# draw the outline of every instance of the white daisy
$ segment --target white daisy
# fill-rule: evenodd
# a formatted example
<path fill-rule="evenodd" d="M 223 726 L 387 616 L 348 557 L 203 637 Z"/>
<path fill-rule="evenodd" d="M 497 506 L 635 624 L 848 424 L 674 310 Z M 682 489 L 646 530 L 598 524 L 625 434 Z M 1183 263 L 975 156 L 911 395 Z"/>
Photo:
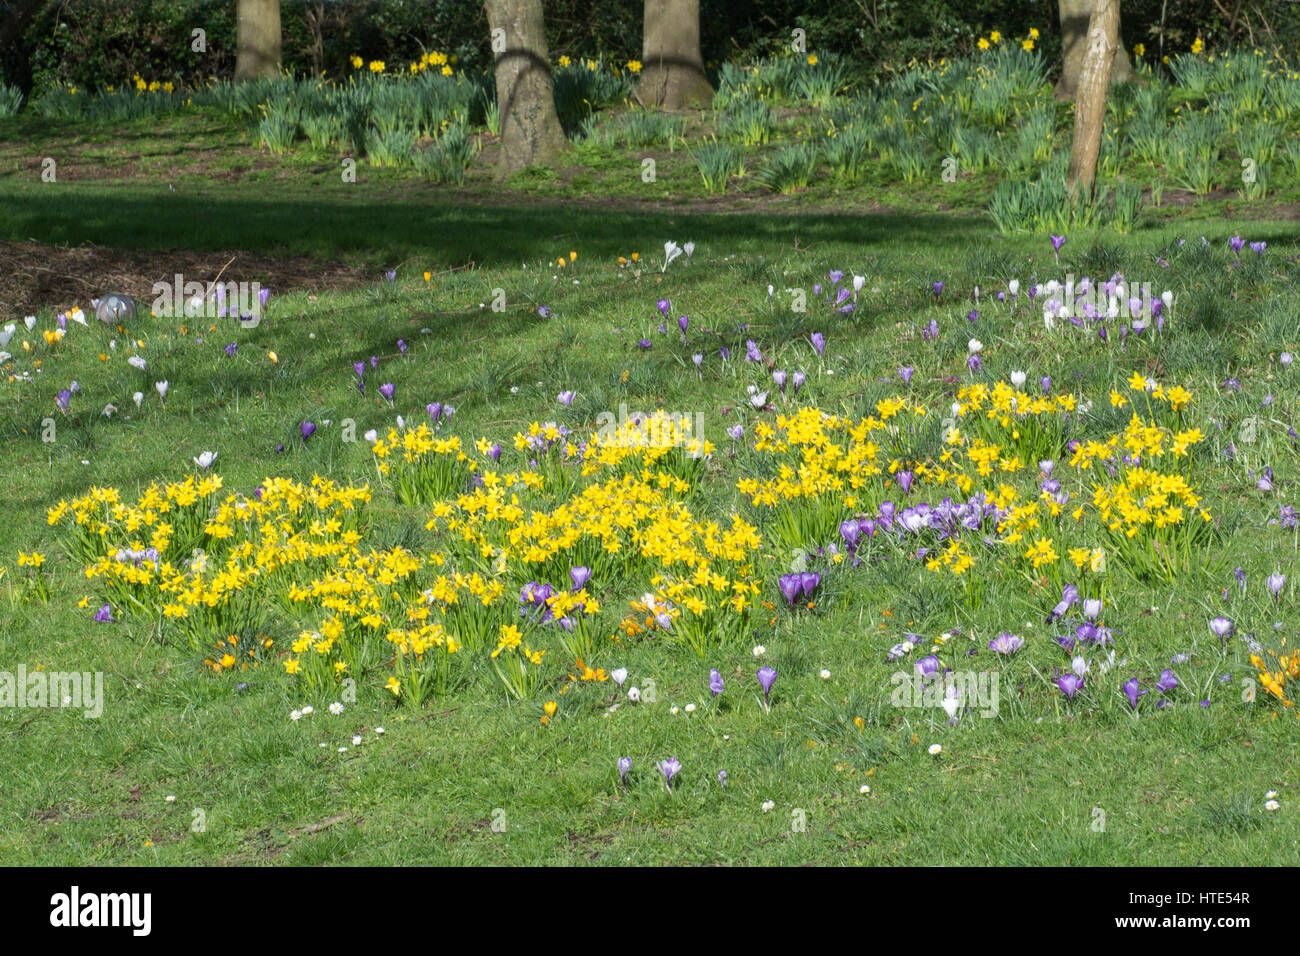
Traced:
<path fill-rule="evenodd" d="M 344 710 L 343 703 L 335 701 L 329 706 L 329 710 L 332 714 L 337 715 L 341 714 Z"/>
<path fill-rule="evenodd" d="M 931 745 L 928 749 L 929 754 L 933 755 L 937 755 L 942 752 L 942 746 L 936 743 Z"/>

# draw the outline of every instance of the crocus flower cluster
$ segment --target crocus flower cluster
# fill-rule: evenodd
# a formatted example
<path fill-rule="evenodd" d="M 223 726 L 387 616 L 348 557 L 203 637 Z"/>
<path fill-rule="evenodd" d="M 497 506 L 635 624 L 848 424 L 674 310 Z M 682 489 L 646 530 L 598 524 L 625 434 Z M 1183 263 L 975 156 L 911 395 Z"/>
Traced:
<path fill-rule="evenodd" d="M 797 600 L 804 602 L 811 602 L 814 593 L 820 584 L 821 579 L 820 574 L 813 572 L 798 572 L 780 576 L 778 582 L 781 592 L 785 597 L 790 608 L 793 609 Z"/>

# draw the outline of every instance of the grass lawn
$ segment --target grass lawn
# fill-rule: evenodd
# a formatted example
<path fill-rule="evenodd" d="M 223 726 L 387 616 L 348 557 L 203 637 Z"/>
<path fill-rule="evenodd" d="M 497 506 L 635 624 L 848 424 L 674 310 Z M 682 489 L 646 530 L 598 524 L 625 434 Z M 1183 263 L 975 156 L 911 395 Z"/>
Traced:
<path fill-rule="evenodd" d="M 8 521 L 0 561 L 0 669 L 103 672 L 105 709 L 97 720 L 70 709 L 0 708 L 0 858 L 14 864 L 793 863 L 1257 865 L 1289 863 L 1300 832 L 1296 715 L 1261 686 L 1248 641 L 1277 649 L 1296 626 L 1296 531 L 1279 522 L 1295 499 L 1297 384 L 1281 353 L 1300 348 L 1300 225 L 1224 199 L 1202 202 L 1175 221 L 1152 209 L 1131 233 L 1073 232 L 1057 257 L 1045 237 L 997 235 L 971 195 L 859 186 L 841 198 L 826 183 L 782 200 L 713 202 L 682 186 L 642 194 L 598 170 L 580 203 L 522 183 L 449 192 L 371 169 L 343 184 L 325 154 L 272 161 L 240 146 L 189 156 L 211 120 L 189 116 L 125 146 L 98 129 L 0 127 L 0 241 L 99 245 L 154 253 L 156 280 L 171 279 L 177 249 L 342 261 L 366 274 L 363 283 L 272 288 L 266 316 L 254 329 L 224 319 L 139 317 L 123 332 L 96 322 L 85 295 L 38 309 L 30 332 L 17 313 L 0 378 L 0 476 Z M 213 669 L 219 632 L 191 644 L 182 621 L 133 610 L 61 542 L 48 510 L 103 486 L 124 500 L 197 474 L 248 504 L 274 477 L 368 487 L 347 566 L 368 554 L 415 556 L 421 567 L 395 583 L 363 575 L 384 601 L 382 629 L 349 622 L 333 650 L 292 649 L 338 610 L 245 569 L 250 606 L 233 668 Z M 380 475 L 366 431 L 427 423 L 432 401 L 456 408 L 439 427 L 528 514 L 553 511 L 614 474 L 641 479 L 641 459 L 586 476 L 557 449 L 532 464 L 514 437 L 551 420 L 586 442 L 610 413 L 682 412 L 713 447 L 710 458 L 646 461 L 649 514 L 623 544 L 654 553 L 672 535 L 730 528 L 733 514 L 755 527 L 757 544 L 709 566 L 756 588 L 745 614 L 720 609 L 713 625 L 690 628 L 687 601 L 674 601 L 666 630 L 630 606 L 685 568 L 635 554 L 592 563 L 589 666 L 627 679 L 583 680 L 559 626 L 521 618 L 517 594 L 532 580 L 566 591 L 583 541 L 532 561 L 522 545 L 503 559 L 449 526 L 465 484 L 403 502 L 396 474 Z M 1096 517 L 1093 489 L 1137 472 L 1140 461 L 1071 466 L 1068 444 L 1121 435 L 1134 412 L 1166 429 L 1150 468 L 1186 478 L 1200 502 L 1140 556 Z M 471 634 L 462 615 L 434 602 L 460 650 L 429 649 L 450 675 L 418 702 L 385 686 L 402 662 L 385 636 L 438 576 L 478 571 L 504 588 Z M 785 415 L 815 432 L 813 408 L 869 427 L 881 473 L 855 466 L 811 497 L 756 505 L 741 482 L 777 482 L 801 452 L 753 447 Z M 1017 543 L 991 523 L 957 538 L 974 563 L 960 575 L 941 560 L 954 540 L 884 528 L 854 555 L 840 522 L 986 491 L 1005 504 L 1039 501 L 1039 525 Z M 1041 283 L 1114 275 L 1174 296 L 1162 329 L 1121 336 L 1121 320 L 1045 327 Z M 998 674 L 998 714 L 893 705 L 894 682 L 933 652 L 943 667 Z M 1009 381 L 1024 371 L 1022 395 L 1076 398 L 1019 425 L 950 409 L 963 388 Z M 1074 665 L 1055 638 L 1085 625 L 1081 602 L 1048 624 L 1066 583 L 1102 600 L 1114 644 L 1075 648 L 1089 670 L 1068 700 L 1057 679 Z M 498 626 L 515 622 L 544 660 L 521 668 L 531 686 L 515 700 L 496 675 Z M 793 569 L 821 574 L 815 593 L 791 608 L 778 582 Z M 1128 383 L 1134 374 L 1193 395 L 1180 412 Z M 356 695 L 333 713 L 345 690 L 312 659 L 347 663 Z M 73 155 L 58 183 L 39 183 L 39 155 Z M 1067 547 L 1106 548 L 1104 571 L 1076 568 Z M 1039 458 L 1072 498 L 1053 516 Z M 241 538 L 194 537 L 219 565 Z M 1035 566 L 1024 550 L 1036 538 L 1053 538 L 1057 559 Z M 987 476 L 969 455 L 979 438 L 1000 446 Z M 77 305 L 89 316 L 53 342 L 57 314 Z M 149 544 L 148 530 L 111 531 L 112 550 Z M 835 451 L 814 442 L 805 470 L 833 465 Z M 637 509 L 597 494 L 595 519 Z M 179 533 L 163 552 L 176 567 L 192 555 Z M 1011 656 L 988 646 L 1004 631 L 1024 640 Z M 1134 676 L 1144 692 L 1135 713 L 1120 686 Z M 682 766 L 669 789 L 655 764 L 671 757 Z M 768 708 L 754 672 L 776 669 Z M 662 268 L 669 239 L 695 248 Z M 1175 456 L 1174 435 L 1195 428 L 1201 437 Z M 504 447 L 498 464 L 476 448 L 480 437 Z M 1235 626 L 1221 643 L 1208 624 L 1221 615 Z M 1288 576 L 1275 599 L 1264 583 L 1276 571 Z M 780 391 L 773 370 L 807 378 Z M 224 279 L 259 280 L 234 261 Z M 1232 251 L 1235 234 L 1267 247 Z M 905 496 L 896 472 L 917 474 Z M 833 432 L 841 449 L 866 442 Z M 114 623 L 92 620 L 107 601 Z M 193 459 L 217 452 L 207 473 Z"/>

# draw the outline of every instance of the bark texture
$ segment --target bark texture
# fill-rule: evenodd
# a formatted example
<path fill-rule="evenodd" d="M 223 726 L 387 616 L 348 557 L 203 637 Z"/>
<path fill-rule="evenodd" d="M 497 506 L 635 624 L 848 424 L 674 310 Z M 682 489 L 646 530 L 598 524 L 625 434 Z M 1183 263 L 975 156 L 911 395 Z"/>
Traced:
<path fill-rule="evenodd" d="M 1061 100 L 1073 100 L 1076 95 L 1087 49 L 1087 36 L 1093 8 L 1093 0 L 1059 0 L 1059 8 L 1063 54 L 1062 71 L 1055 89 L 1055 96 Z M 1132 78 L 1133 73 L 1128 53 L 1123 47 L 1118 47 L 1111 70 L 1110 80 L 1112 84 L 1126 82 Z M 1116 14 L 1118 20 L 1118 4 Z"/>
<path fill-rule="evenodd" d="M 1068 182 L 1072 196 L 1081 190 L 1090 195 L 1095 184 L 1098 160 L 1105 116 L 1106 99 L 1116 51 L 1119 22 L 1119 0 L 1092 0 L 1093 8 L 1087 33 L 1084 57 L 1075 100 L 1074 136 L 1069 167 Z"/>
<path fill-rule="evenodd" d="M 281 60 L 281 21 L 279 0 L 237 0 L 237 52 L 234 79 L 239 82 L 265 77 L 275 77 L 279 72 Z"/>
<path fill-rule="evenodd" d="M 552 77 L 549 64 L 541 0 L 485 0 L 489 26 L 494 37 L 499 37 L 498 30 L 504 31 L 504 50 L 493 46 L 497 100 L 500 113 L 500 155 L 496 174 L 498 179 L 529 166 L 547 164 L 565 149 L 566 141 L 555 107 Z"/>
<path fill-rule="evenodd" d="M 642 106 L 672 110 L 710 107 L 715 93 L 706 76 L 700 45 L 700 15 L 699 0 L 645 0 L 642 63 L 642 70 L 635 97 Z"/>

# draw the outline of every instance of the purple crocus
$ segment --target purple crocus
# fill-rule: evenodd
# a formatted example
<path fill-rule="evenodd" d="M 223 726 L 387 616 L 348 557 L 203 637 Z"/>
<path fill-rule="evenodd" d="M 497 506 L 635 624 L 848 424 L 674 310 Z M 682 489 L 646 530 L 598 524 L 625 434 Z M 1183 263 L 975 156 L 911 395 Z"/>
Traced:
<path fill-rule="evenodd" d="M 627 775 L 631 768 L 632 762 L 630 757 L 620 757 L 617 761 L 617 766 L 620 776 L 622 785 L 626 787 L 627 779 Z"/>
<path fill-rule="evenodd" d="M 304 441 L 313 435 L 317 427 L 312 421 L 303 421 L 300 426 L 301 435 Z"/>
<path fill-rule="evenodd" d="M 712 694 L 715 698 L 723 692 L 725 685 L 719 670 L 715 669 L 711 669 L 709 679 L 709 688 Z"/>
<path fill-rule="evenodd" d="M 792 609 L 794 601 L 798 596 L 802 587 L 800 575 L 795 573 L 780 576 L 778 580 L 779 587 Z"/>
<path fill-rule="evenodd" d="M 1143 690 L 1139 690 L 1139 682 L 1137 677 L 1133 677 L 1123 683 L 1122 688 L 1129 701 L 1132 708 L 1136 711 L 1138 704 L 1138 699 L 1149 691 Z"/>
<path fill-rule="evenodd" d="M 907 470 L 898 472 L 897 477 L 898 483 L 902 490 L 904 495 L 908 494 L 914 481 L 914 476 L 912 472 Z"/>
<path fill-rule="evenodd" d="M 56 398 L 56 403 L 60 411 L 66 415 L 68 411 L 72 392 L 67 389 L 58 391 Z"/>
<path fill-rule="evenodd" d="M 110 604 L 106 603 L 95 613 L 93 620 L 98 623 L 114 623 L 116 622 L 112 615 Z"/>
<path fill-rule="evenodd" d="M 810 340 L 820 359 L 823 355 L 825 344 L 825 338 L 823 334 L 819 332 L 815 332 L 810 335 Z"/>
<path fill-rule="evenodd" d="M 753 362 L 762 362 L 763 358 L 760 350 L 754 340 L 746 340 L 746 360 Z"/>
<path fill-rule="evenodd" d="M 395 390 L 395 385 L 392 383 L 384 383 L 379 388 L 380 393 L 389 403 L 391 406 Z"/>
<path fill-rule="evenodd" d="M 549 318 L 552 313 L 552 311 L 550 307 L 546 305 L 540 305 L 536 310 L 538 315 L 543 318 Z"/>
<path fill-rule="evenodd" d="M 1156 683 L 1156 687 L 1161 693 L 1165 693 L 1179 686 L 1180 682 L 1171 669 L 1164 669 L 1161 674 L 1159 679 Z"/>
<path fill-rule="evenodd" d="M 721 788 L 725 790 L 726 783 L 727 777 L 727 773 L 725 769 L 719 771 L 717 778 Z"/>
<path fill-rule="evenodd" d="M 264 288 L 259 288 L 258 295 L 258 299 L 261 310 L 265 310 L 267 306 L 269 298 L 269 290 Z"/>
<path fill-rule="evenodd" d="M 678 318 L 677 323 L 681 332 L 685 334 L 689 325 L 689 317 L 684 315 Z"/>
<path fill-rule="evenodd" d="M 803 572 L 799 574 L 801 590 L 805 599 L 810 599 L 820 583 L 820 574 L 815 572 Z"/>
<path fill-rule="evenodd" d="M 643 350 L 648 350 L 651 348 L 652 344 L 650 340 L 645 338 L 643 338 L 638 341 L 638 347 Z"/>
<path fill-rule="evenodd" d="M 917 660 L 914 666 L 916 673 L 924 677 L 938 672 L 940 668 L 940 662 L 937 655 L 932 654 Z"/>
<path fill-rule="evenodd" d="M 232 357 L 234 356 L 238 347 L 237 343 L 232 343 L 225 346 L 224 350 L 228 357 Z"/>
<path fill-rule="evenodd" d="M 671 757 L 664 761 L 660 761 L 657 765 L 659 770 L 663 773 L 667 788 L 671 791 L 673 778 L 681 771 L 682 767 L 679 761 L 675 757 Z"/>
<path fill-rule="evenodd" d="M 1269 591 L 1275 598 L 1279 597 L 1286 584 L 1286 576 L 1279 571 L 1269 575 L 1267 579 L 1267 586 Z"/>
<path fill-rule="evenodd" d="M 426 405 L 426 411 L 434 423 L 436 424 L 442 413 L 443 409 L 442 404 L 437 402 L 433 402 Z"/>
<path fill-rule="evenodd" d="M 1239 253 L 1244 246 L 1246 241 L 1239 235 L 1235 235 L 1228 240 L 1228 242 L 1234 253 Z"/>
<path fill-rule="evenodd" d="M 592 573 L 591 569 L 585 566 L 576 566 L 570 569 L 570 576 L 573 583 L 573 590 L 578 591 L 582 589 L 591 578 Z"/>
<path fill-rule="evenodd" d="M 1234 632 L 1234 625 L 1231 620 L 1223 616 L 1219 616 L 1209 621 L 1209 626 L 1212 632 L 1222 640 Z"/>
<path fill-rule="evenodd" d="M 898 373 L 905 384 L 909 384 L 914 373 L 914 368 L 910 366 L 903 366 L 898 369 Z"/>
<path fill-rule="evenodd" d="M 571 390 L 565 390 L 557 394 L 557 402 L 567 407 L 572 405 L 575 396 L 575 392 Z"/>
<path fill-rule="evenodd" d="M 766 708 L 770 705 L 770 691 L 777 676 L 777 672 L 773 667 L 765 665 L 757 669 L 756 675 L 764 694 L 764 704 Z"/>
<path fill-rule="evenodd" d="M 944 282 L 940 281 L 936 281 L 931 284 L 932 291 L 936 298 L 940 296 L 944 287 Z"/>
<path fill-rule="evenodd" d="M 1070 699 L 1082 688 L 1084 681 L 1082 677 L 1071 672 L 1059 676 L 1057 682 L 1058 686 L 1067 698 Z"/>
<path fill-rule="evenodd" d="M 842 522 L 839 528 L 840 533 L 848 546 L 850 551 L 856 550 L 858 541 L 862 532 L 862 528 L 860 524 L 857 520 L 850 519 Z"/>
<path fill-rule="evenodd" d="M 1023 646 L 1023 639 L 1018 636 L 1006 632 L 1002 632 L 989 641 L 989 648 L 999 654 L 1009 656 L 1013 654 Z"/>
<path fill-rule="evenodd" d="M 787 373 L 782 370 L 774 370 L 772 374 L 773 379 L 779 390 L 784 393 L 787 380 Z"/>
<path fill-rule="evenodd" d="M 719 356 L 722 361 L 727 361 L 730 357 L 730 349 L 724 346 L 719 349 Z"/>
<path fill-rule="evenodd" d="M 671 308 L 670 300 L 663 298 L 656 301 L 656 307 L 666 318 Z"/>
<path fill-rule="evenodd" d="M 1067 236 L 1050 235 L 1050 241 L 1055 253 L 1059 253 L 1060 250 L 1067 241 Z"/>

